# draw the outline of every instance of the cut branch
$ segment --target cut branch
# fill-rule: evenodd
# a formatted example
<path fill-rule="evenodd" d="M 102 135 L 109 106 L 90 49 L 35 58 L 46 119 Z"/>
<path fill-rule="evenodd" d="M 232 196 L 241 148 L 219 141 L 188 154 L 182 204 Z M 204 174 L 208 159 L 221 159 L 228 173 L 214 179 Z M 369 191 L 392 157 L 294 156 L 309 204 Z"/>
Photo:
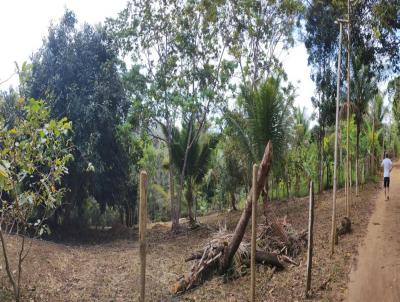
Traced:
<path fill-rule="evenodd" d="M 223 259 L 221 263 L 220 272 L 223 273 L 227 270 L 230 265 L 233 258 L 244 236 L 247 225 L 251 216 L 252 208 L 252 195 L 253 190 L 256 190 L 256 197 L 258 198 L 266 182 L 266 180 L 270 170 L 272 159 L 272 144 L 270 140 L 265 149 L 264 155 L 259 167 L 257 178 L 257 182 L 256 187 L 251 189 L 247 197 L 246 204 L 239 221 L 235 229 L 233 236 L 224 253 Z"/>

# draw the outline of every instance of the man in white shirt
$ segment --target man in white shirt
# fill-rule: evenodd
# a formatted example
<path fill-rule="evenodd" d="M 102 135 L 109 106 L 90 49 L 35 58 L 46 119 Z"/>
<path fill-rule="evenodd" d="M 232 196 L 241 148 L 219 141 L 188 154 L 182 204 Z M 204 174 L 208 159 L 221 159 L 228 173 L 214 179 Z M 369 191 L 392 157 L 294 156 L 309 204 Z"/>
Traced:
<path fill-rule="evenodd" d="M 388 154 L 386 152 L 385 157 L 386 158 L 382 161 L 381 166 L 383 167 L 384 171 L 384 181 L 385 199 L 388 200 L 389 200 L 389 191 L 390 177 L 390 173 L 392 169 L 393 165 L 392 166 L 392 161 L 388 158 Z M 387 189 L 387 194 L 386 191 L 386 187 Z"/>

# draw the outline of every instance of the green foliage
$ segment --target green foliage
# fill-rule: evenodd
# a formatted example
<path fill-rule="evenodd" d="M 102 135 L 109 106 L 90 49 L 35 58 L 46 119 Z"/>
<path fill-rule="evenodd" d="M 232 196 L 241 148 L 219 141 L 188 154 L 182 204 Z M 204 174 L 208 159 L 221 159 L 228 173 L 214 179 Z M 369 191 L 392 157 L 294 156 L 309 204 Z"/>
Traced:
<path fill-rule="evenodd" d="M 19 211 L 22 211 L 24 219 L 29 219 L 33 213 L 32 211 L 40 207 L 46 210 L 54 210 L 58 205 L 65 190 L 58 188 L 62 178 L 68 171 L 66 167 L 68 161 L 72 159 L 68 146 L 68 134 L 71 129 L 71 123 L 65 117 L 58 121 L 49 118 L 49 112 L 44 106 L 43 102 L 30 99 L 28 103 L 24 108 L 25 115 L 15 120 L 17 127 L 8 129 L 3 126 L 0 134 L 1 156 L 1 168 L 0 189 L 7 194 L 10 202 L 6 202 L 7 198 L 2 200 L 2 213 L 11 220 L 19 221 Z M 28 221 L 20 221 L 24 223 Z"/>
<path fill-rule="evenodd" d="M 169 165 L 164 163 L 168 162 L 167 157 L 167 151 L 164 144 L 158 144 L 148 143 L 144 146 L 143 155 L 139 163 L 141 168 L 147 171 L 148 175 L 148 183 L 151 184 L 148 189 L 148 213 L 152 220 L 159 221 L 159 220 L 166 221 L 170 219 L 170 214 L 169 193 L 166 189 L 168 185 L 168 179 L 167 170 Z M 165 164 L 167 167 L 165 170 Z"/>
<path fill-rule="evenodd" d="M 226 42 L 229 48 L 230 53 L 235 59 L 240 67 L 240 74 L 242 78 L 243 84 L 249 84 L 254 87 L 258 85 L 280 65 L 276 57 L 276 50 L 280 45 L 284 50 L 293 45 L 294 41 L 293 34 L 303 8 L 302 2 L 296 0 L 274 1 L 221 1 L 220 9 L 222 22 L 219 27 L 222 33 L 222 37 Z"/>
<path fill-rule="evenodd" d="M 74 125 L 72 140 L 75 147 L 74 152 L 75 159 L 69 166 L 70 173 L 63 178 L 63 183 L 68 189 L 64 202 L 64 216 L 67 221 L 69 214 L 74 206 L 82 207 L 84 200 L 90 196 L 94 196 L 103 211 L 107 205 L 126 204 L 128 195 L 130 199 L 129 203 L 133 206 L 135 201 L 135 194 L 127 194 L 128 186 L 132 186 L 130 175 L 130 165 L 136 158 L 130 158 L 131 153 L 126 154 L 122 142 L 117 140 L 117 127 L 126 118 L 128 103 L 121 78 L 118 71 L 119 58 L 110 37 L 101 26 L 93 27 L 85 24 L 79 31 L 76 27 L 77 20 L 73 12 L 66 11 L 60 23 L 50 27 L 48 36 L 44 41 L 42 48 L 33 56 L 31 72 L 23 84 L 27 86 L 27 94 L 36 98 L 44 99 L 49 108 L 52 117 L 66 116 Z"/>
<path fill-rule="evenodd" d="M 192 221 L 193 218 L 190 213 L 194 198 L 193 193 L 194 188 L 198 185 L 200 185 L 207 172 L 210 167 L 212 152 L 218 142 L 217 138 L 211 134 L 203 133 L 193 144 L 188 151 L 187 156 L 187 160 L 185 168 L 185 180 L 187 193 L 186 198 L 188 203 L 189 215 Z M 172 147 L 172 163 L 178 171 L 182 171 L 184 168 L 184 155 L 186 151 L 189 132 L 188 127 L 184 127 L 180 130 L 174 128 L 172 138 L 173 136 Z"/>
<path fill-rule="evenodd" d="M 392 114 L 395 120 L 395 121 L 399 127 L 399 131 L 400 129 L 400 77 L 396 77 L 389 82 L 388 87 L 388 93 L 392 106 Z"/>
<path fill-rule="evenodd" d="M 0 155 L 0 235 L 2 247 L 2 253 L 6 266 L 6 270 L 10 283 L 12 284 L 16 301 L 20 301 L 22 265 L 30 249 L 25 247 L 25 236 L 39 237 L 45 232 L 50 231 L 46 224 L 47 220 L 59 206 L 65 191 L 61 186 L 62 177 L 68 173 L 67 164 L 72 158 L 70 151 L 70 142 L 68 137 L 71 130 L 71 123 L 65 118 L 58 120 L 50 119 L 49 112 L 45 107 L 43 102 L 30 99 L 23 107 L 23 114 L 15 117 L 15 127 L 9 128 L 4 125 L 4 116 L 0 116 L 1 121 L 0 128 L 0 144 L 1 148 Z M 20 248 L 17 255 L 12 255 L 7 252 L 5 238 L 2 232 L 14 232 L 21 237 Z M 14 259 L 18 266 L 13 273 L 10 267 L 10 257 Z M 18 104 L 22 106 L 22 98 Z"/>
<path fill-rule="evenodd" d="M 261 160 L 266 144 L 271 139 L 274 150 L 274 165 L 280 164 L 284 155 L 288 140 L 290 113 L 293 100 L 293 90 L 291 86 L 284 88 L 279 77 L 270 77 L 255 90 L 249 87 L 243 87 L 242 92 L 238 100 L 239 108 L 240 112 L 227 112 L 227 119 L 228 123 L 232 129 L 232 133 L 242 151 L 246 155 L 248 167 L 248 171 L 250 171 L 252 164 Z"/>

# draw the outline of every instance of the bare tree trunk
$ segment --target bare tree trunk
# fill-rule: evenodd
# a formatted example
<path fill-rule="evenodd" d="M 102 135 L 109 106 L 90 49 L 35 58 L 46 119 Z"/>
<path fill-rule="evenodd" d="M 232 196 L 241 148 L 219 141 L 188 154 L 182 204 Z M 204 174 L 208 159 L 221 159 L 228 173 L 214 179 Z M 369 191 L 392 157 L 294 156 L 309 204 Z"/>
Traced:
<path fill-rule="evenodd" d="M 190 181 L 190 179 L 187 184 L 186 199 L 187 199 L 188 209 L 188 217 L 190 224 L 193 224 L 195 221 L 193 214 L 193 194 L 192 185 Z"/>
<path fill-rule="evenodd" d="M 140 207 L 139 216 L 139 237 L 140 247 L 139 245 L 140 251 L 140 297 L 139 301 L 144 302 L 145 300 L 146 266 L 146 237 L 147 215 L 147 173 L 144 171 L 140 171 L 140 202 L 139 209 Z"/>
<path fill-rule="evenodd" d="M 296 173 L 295 182 L 295 195 L 298 197 L 300 194 L 300 177 L 299 172 Z"/>
<path fill-rule="evenodd" d="M 357 198 L 359 195 L 359 144 L 360 130 L 360 126 L 358 122 L 356 128 L 357 127 L 356 132 L 357 130 L 356 137 L 356 157 L 355 166 L 356 172 L 355 176 L 356 194 Z"/>
<path fill-rule="evenodd" d="M 323 141 L 325 132 L 324 129 L 322 129 L 321 134 L 321 155 L 320 172 L 320 181 L 319 186 L 320 184 L 319 193 L 322 193 L 323 189 L 323 178 L 324 164 L 323 166 L 324 160 L 324 150 Z"/>
<path fill-rule="evenodd" d="M 313 183 L 314 182 L 310 181 L 309 205 L 309 214 L 308 235 L 308 241 L 307 260 L 307 264 L 306 285 L 306 297 L 309 298 L 311 293 L 310 294 L 311 284 L 312 267 L 313 247 L 313 237 L 314 215 L 314 200 Z"/>
<path fill-rule="evenodd" d="M 347 118 L 346 141 L 346 214 L 348 218 L 350 214 L 349 212 L 351 197 L 351 177 L 350 172 L 351 174 L 350 152 L 349 141 L 350 137 L 349 133 L 350 129 L 350 53 L 351 49 L 350 38 L 350 0 L 348 0 L 348 17 L 349 19 L 347 24 L 348 28 L 347 35 L 347 89 L 347 105 L 346 112 Z"/>
<path fill-rule="evenodd" d="M 19 291 L 16 282 L 12 274 L 12 273 L 9 262 L 8 255 L 9 257 L 8 251 L 6 247 L 6 243 L 4 238 L 2 230 L 0 228 L 0 238 L 2 245 L 3 256 L 5 263 L 5 267 L 9 280 L 12 285 L 15 297 L 17 298 L 19 294 L 18 295 Z"/>
<path fill-rule="evenodd" d="M 171 227 L 171 231 L 176 232 L 179 227 L 179 215 L 177 215 L 177 213 L 174 195 L 175 195 L 174 190 L 174 178 L 173 174 L 172 157 L 172 149 L 170 143 L 168 148 L 169 154 L 169 166 L 168 170 L 169 186 L 169 195 L 171 211 L 171 220 L 172 224 Z"/>
<path fill-rule="evenodd" d="M 272 159 L 272 143 L 269 141 L 266 147 L 263 158 L 260 164 L 257 176 L 257 183 L 256 187 L 251 189 L 247 197 L 246 204 L 239 221 L 236 227 L 232 238 L 228 245 L 225 249 L 223 257 L 224 257 L 221 263 L 220 271 L 224 272 L 228 269 L 235 254 L 242 240 L 248 223 L 251 216 L 252 210 L 252 196 L 253 190 L 256 190 L 255 195 L 257 199 L 264 187 L 270 170 Z"/>
<path fill-rule="evenodd" d="M 338 138 L 339 116 L 340 82 L 340 70 L 341 56 L 342 34 L 342 23 L 340 23 L 340 31 L 338 59 L 338 64 L 337 87 L 336 111 L 335 135 L 334 164 L 333 189 L 332 212 L 332 217 L 331 240 L 331 257 L 334 252 L 334 247 L 336 236 L 336 193 L 337 187 L 337 164 L 338 142 Z"/>
<path fill-rule="evenodd" d="M 375 111 L 374 109 L 373 117 L 372 134 L 372 156 L 371 161 L 372 159 L 371 166 L 372 170 L 371 168 L 372 175 L 376 176 L 375 175 Z M 375 104 L 374 107 L 375 109 Z"/>
<path fill-rule="evenodd" d="M 232 190 L 230 193 L 231 199 L 231 205 L 233 210 L 236 211 L 237 211 L 236 202 L 235 194 Z"/>
<path fill-rule="evenodd" d="M 319 129 L 318 147 L 318 161 L 317 166 L 318 184 L 318 193 L 320 193 L 322 192 L 322 188 L 321 184 L 322 182 L 321 171 L 322 161 L 321 163 L 322 157 L 322 148 L 321 129 Z"/>

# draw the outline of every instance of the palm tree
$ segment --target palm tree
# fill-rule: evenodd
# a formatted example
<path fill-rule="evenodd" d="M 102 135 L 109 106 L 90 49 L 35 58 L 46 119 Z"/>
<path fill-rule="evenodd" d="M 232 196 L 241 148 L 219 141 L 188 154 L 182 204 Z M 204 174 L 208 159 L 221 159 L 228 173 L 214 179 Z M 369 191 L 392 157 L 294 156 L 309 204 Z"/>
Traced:
<path fill-rule="evenodd" d="M 218 141 L 215 136 L 203 133 L 193 144 L 188 153 L 187 157 L 187 161 L 185 169 L 186 198 L 188 206 L 188 217 L 191 224 L 195 223 L 195 219 L 193 213 L 193 207 L 194 195 L 193 193 L 195 186 L 201 183 L 208 170 L 211 159 L 213 149 L 214 149 Z M 180 130 L 175 128 L 172 132 L 172 164 L 176 167 L 178 171 L 182 171 L 184 162 L 184 156 L 186 148 L 188 136 L 188 127 L 184 127 Z"/>
<path fill-rule="evenodd" d="M 236 140 L 241 151 L 246 155 L 249 174 L 250 176 L 252 164 L 261 160 L 266 143 L 271 139 L 274 149 L 274 161 L 275 165 L 281 162 L 280 160 L 286 152 L 287 138 L 289 131 L 290 110 L 293 102 L 293 94 L 290 87 L 286 90 L 282 87 L 280 77 L 270 77 L 255 89 L 250 86 L 243 86 L 241 93 L 238 99 L 239 111 L 226 111 L 227 123 L 232 127 L 232 135 Z"/>
<path fill-rule="evenodd" d="M 356 196 L 360 195 L 359 194 L 359 188 L 358 184 L 359 180 L 359 159 L 360 137 L 361 129 L 365 113 L 367 112 L 369 102 L 377 92 L 377 84 L 375 78 L 370 70 L 369 66 L 362 64 L 360 57 L 354 57 L 353 60 L 353 79 L 352 84 L 353 102 L 354 118 L 356 126 L 356 192 Z"/>
<path fill-rule="evenodd" d="M 372 162 L 373 173 L 375 172 L 376 164 L 375 157 L 376 159 L 375 141 L 378 140 L 379 142 L 379 135 L 383 131 L 382 130 L 383 120 L 388 112 L 388 107 L 384 106 L 382 93 L 379 92 L 374 96 L 373 101 L 370 107 L 370 115 L 372 122 L 372 144 L 371 148 Z M 379 134 L 378 134 L 375 132 L 379 131 Z"/>

